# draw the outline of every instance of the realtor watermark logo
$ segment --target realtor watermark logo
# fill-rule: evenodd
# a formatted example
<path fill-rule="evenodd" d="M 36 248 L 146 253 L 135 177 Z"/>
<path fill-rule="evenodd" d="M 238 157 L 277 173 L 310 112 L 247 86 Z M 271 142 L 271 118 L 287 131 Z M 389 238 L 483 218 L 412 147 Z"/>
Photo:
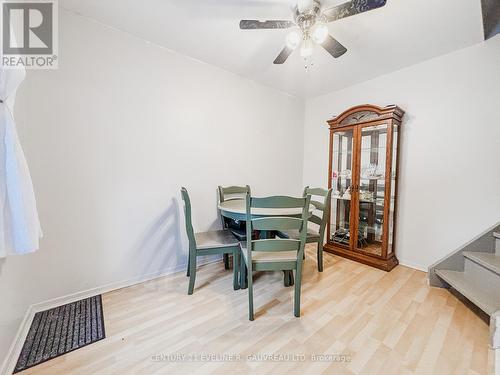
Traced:
<path fill-rule="evenodd" d="M 38 1 L 28 0 L 3 0 L 2 5 L 2 59 L 1 63 L 4 68 L 47 69 L 56 69 L 58 65 L 58 18 L 57 13 L 58 7 L 57 0 L 42 0 Z"/>

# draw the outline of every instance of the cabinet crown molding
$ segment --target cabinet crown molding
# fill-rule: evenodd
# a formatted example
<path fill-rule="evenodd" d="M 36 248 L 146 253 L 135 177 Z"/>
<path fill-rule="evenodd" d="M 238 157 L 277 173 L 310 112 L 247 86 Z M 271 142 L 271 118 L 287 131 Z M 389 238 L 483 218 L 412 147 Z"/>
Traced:
<path fill-rule="evenodd" d="M 346 126 L 361 124 L 379 120 L 389 119 L 393 119 L 400 122 L 404 114 L 404 111 L 396 105 L 391 105 L 384 107 L 380 107 L 375 105 L 366 104 L 353 107 L 345 111 L 327 122 L 330 128 L 338 128 Z"/>

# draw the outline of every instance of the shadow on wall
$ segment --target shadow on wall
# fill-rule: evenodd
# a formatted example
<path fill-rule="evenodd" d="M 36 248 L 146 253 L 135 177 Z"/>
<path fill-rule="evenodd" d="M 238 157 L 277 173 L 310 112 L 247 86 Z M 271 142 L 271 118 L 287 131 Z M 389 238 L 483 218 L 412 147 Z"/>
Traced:
<path fill-rule="evenodd" d="M 187 253 L 184 253 L 181 236 L 180 221 L 179 204 L 177 198 L 173 198 L 165 210 L 150 226 L 143 235 L 142 238 L 134 248 L 133 254 L 137 263 L 142 264 L 140 275 L 145 275 L 157 272 L 163 272 L 174 269 L 181 265 L 187 264 Z M 148 255 L 148 259 L 143 258 Z"/>
<path fill-rule="evenodd" d="M 3 267 L 6 262 L 6 259 L 4 258 L 0 258 L 0 276 L 2 275 L 2 271 Z"/>

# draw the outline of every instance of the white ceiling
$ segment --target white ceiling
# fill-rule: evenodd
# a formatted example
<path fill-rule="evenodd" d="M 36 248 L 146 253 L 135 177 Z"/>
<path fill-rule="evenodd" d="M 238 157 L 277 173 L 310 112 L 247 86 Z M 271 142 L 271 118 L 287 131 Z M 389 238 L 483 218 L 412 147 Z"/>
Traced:
<path fill-rule="evenodd" d="M 293 0 L 59 0 L 62 7 L 181 53 L 297 96 L 312 97 L 376 77 L 399 69 L 483 41 L 483 36 L 480 0 L 388 0 L 385 7 L 331 23 L 330 28 L 332 35 L 348 48 L 348 52 L 338 59 L 334 59 L 318 46 L 314 54 L 314 67 L 307 73 L 297 50 L 284 65 L 273 65 L 273 61 L 284 45 L 287 30 L 239 30 L 239 19 L 292 19 Z M 336 0 L 322 0 L 324 8 L 344 2 Z"/>

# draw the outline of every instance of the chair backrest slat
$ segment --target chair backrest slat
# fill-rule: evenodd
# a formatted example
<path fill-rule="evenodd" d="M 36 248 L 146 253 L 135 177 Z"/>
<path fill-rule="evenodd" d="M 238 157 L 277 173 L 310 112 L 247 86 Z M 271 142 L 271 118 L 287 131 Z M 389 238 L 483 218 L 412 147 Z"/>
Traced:
<path fill-rule="evenodd" d="M 309 221 L 314 223 L 320 226 L 321 226 L 323 222 L 323 218 L 320 217 L 316 215 L 311 215 L 313 216 L 309 217 Z"/>
<path fill-rule="evenodd" d="M 258 198 L 251 197 L 251 207 L 260 208 L 302 208 L 304 203 L 303 198 L 298 198 L 286 196 L 274 196 L 270 197 Z"/>
<path fill-rule="evenodd" d="M 321 202 L 314 200 L 311 199 L 311 204 L 314 205 L 317 210 L 324 211 L 326 207 L 326 204 L 323 202 Z"/>
<path fill-rule="evenodd" d="M 252 250 L 255 251 L 270 252 L 293 251 L 299 251 L 300 247 L 300 240 L 292 239 L 262 239 L 260 240 L 254 240 L 252 243 Z"/>
<path fill-rule="evenodd" d="M 298 218 L 288 217 L 267 217 L 265 218 L 258 218 L 252 220 L 252 229 L 257 230 L 294 230 L 300 230 L 302 225 L 302 219 Z"/>
<path fill-rule="evenodd" d="M 309 195 L 326 197 L 327 193 L 328 195 L 329 190 L 321 188 L 312 188 L 306 187 L 307 192 Z"/>
<path fill-rule="evenodd" d="M 188 238 L 190 246 L 196 247 L 196 243 L 192 223 L 191 208 L 191 204 L 189 195 L 187 190 L 184 186 L 181 189 L 181 195 L 184 203 L 184 207 L 185 221 L 186 231 Z"/>

